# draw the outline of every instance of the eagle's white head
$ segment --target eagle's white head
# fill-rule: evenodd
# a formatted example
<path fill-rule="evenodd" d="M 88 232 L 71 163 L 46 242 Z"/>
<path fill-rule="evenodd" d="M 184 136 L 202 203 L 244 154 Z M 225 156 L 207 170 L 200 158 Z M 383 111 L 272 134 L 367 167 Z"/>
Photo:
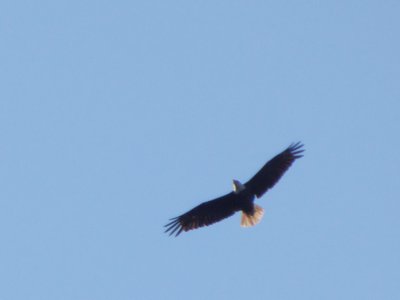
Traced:
<path fill-rule="evenodd" d="M 245 187 L 242 183 L 237 180 L 234 179 L 233 182 L 233 191 L 236 193 L 238 193 L 244 190 L 245 188 Z"/>

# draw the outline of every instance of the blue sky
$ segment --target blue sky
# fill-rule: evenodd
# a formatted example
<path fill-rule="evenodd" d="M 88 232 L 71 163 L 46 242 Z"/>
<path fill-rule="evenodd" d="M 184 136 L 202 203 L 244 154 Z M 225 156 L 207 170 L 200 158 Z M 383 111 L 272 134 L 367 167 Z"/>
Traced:
<path fill-rule="evenodd" d="M 2 163 L 0 170 L 0 299 L 97 299 L 398 299 L 400 274 L 399 134 L 400 128 L 400 4 L 396 1 L 172 1 L 7 1 L 0 3 L 1 68 L 0 73 L 0 155 Z M 266 211 L 262 222 L 254 228 L 241 229 L 239 214 L 216 225 L 171 238 L 163 233 L 163 226 L 169 219 L 186 211 L 199 203 L 229 192 L 232 178 L 247 181 L 268 159 L 299 139 L 306 145 L 305 157 L 296 162 L 279 183 L 258 202 Z"/>

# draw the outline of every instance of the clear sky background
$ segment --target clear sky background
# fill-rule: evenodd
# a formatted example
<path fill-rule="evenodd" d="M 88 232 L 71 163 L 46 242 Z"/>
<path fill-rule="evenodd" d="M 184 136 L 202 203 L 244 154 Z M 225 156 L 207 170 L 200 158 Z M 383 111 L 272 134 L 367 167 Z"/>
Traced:
<path fill-rule="evenodd" d="M 395 1 L 15 1 L 3 0 L 0 5 L 0 160 L 0 299 L 76 300 L 135 299 L 400 299 L 400 196 L 399 155 L 400 141 L 400 3 Z M 303 141 L 306 149 L 305 157 L 296 162 L 274 189 L 257 202 L 266 210 L 261 224 L 251 229 L 240 228 L 240 214 L 217 224 L 172 238 L 162 232 L 168 220 L 205 201 L 229 192 L 232 179 L 247 180 L 269 159 L 295 141 Z"/>

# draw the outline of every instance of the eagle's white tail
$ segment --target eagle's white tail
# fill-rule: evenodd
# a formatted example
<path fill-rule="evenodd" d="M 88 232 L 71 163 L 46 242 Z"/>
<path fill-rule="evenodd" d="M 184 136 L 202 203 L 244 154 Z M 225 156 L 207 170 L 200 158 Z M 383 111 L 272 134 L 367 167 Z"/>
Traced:
<path fill-rule="evenodd" d="M 261 220 L 263 216 L 264 212 L 263 208 L 255 204 L 254 205 L 254 214 L 252 215 L 247 214 L 243 212 L 242 213 L 241 222 L 241 226 L 244 227 L 248 227 L 253 226 L 259 223 Z"/>

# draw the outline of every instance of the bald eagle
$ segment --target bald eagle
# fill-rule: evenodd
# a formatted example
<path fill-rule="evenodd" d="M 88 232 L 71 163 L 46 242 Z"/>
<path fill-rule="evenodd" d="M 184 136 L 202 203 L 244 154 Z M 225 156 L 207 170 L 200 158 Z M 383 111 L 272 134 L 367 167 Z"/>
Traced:
<path fill-rule="evenodd" d="M 241 226 L 246 227 L 254 226 L 259 223 L 264 213 L 264 209 L 254 203 L 255 197 L 259 198 L 266 192 L 275 185 L 296 159 L 302 157 L 303 145 L 300 142 L 292 144 L 282 152 L 269 161 L 247 182 L 243 184 L 237 180 L 233 180 L 233 191 L 221 197 L 202 203 L 189 211 L 177 217 L 170 219 L 169 223 L 165 225 L 166 229 L 165 232 L 177 236 L 183 231 L 188 231 L 213 224 L 231 216 L 238 211 L 242 211 Z"/>

